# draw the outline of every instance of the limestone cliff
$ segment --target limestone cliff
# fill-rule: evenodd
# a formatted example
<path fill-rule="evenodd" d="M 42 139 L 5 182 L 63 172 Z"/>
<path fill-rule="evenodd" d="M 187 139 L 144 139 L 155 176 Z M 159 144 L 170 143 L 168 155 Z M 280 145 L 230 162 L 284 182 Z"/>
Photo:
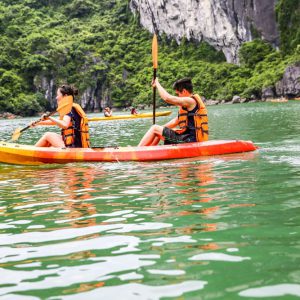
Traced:
<path fill-rule="evenodd" d="M 251 41 L 256 35 L 278 47 L 278 34 L 274 11 L 276 0 L 171 0 L 131 0 L 130 5 L 132 11 L 139 16 L 141 25 L 152 32 L 164 33 L 168 36 L 174 38 L 179 42 L 184 36 L 189 40 L 206 41 L 217 49 L 222 50 L 228 62 L 238 63 L 238 50 L 242 42 Z"/>
<path fill-rule="evenodd" d="M 276 89 L 276 94 L 293 98 L 293 97 L 298 96 L 299 98 L 300 92 L 300 62 L 298 62 L 291 66 L 290 66 L 286 69 L 282 79 L 278 82 L 277 82 L 275 87 Z"/>

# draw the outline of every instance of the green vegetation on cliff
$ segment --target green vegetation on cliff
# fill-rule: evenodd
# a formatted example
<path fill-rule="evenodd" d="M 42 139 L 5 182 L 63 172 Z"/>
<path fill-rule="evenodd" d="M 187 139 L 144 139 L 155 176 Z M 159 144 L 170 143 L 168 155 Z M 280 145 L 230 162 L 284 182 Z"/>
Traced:
<path fill-rule="evenodd" d="M 127 0 L 104 0 L 95 2 L 90 0 L 2 0 L 0 4 L 0 112 L 6 111 L 18 114 L 32 115 L 39 111 L 50 109 L 50 104 L 44 97 L 47 88 L 66 82 L 76 85 L 81 92 L 92 90 L 92 95 L 99 103 L 101 99 L 107 99 L 107 103 L 117 108 L 140 103 L 151 104 L 151 91 L 150 83 L 152 74 L 151 47 L 152 35 L 140 27 L 138 19 L 130 12 Z M 235 93 L 249 98 L 252 94 L 259 96 L 262 88 L 272 85 L 281 77 L 286 66 L 299 58 L 300 54 L 299 43 L 299 14 L 293 5 L 285 5 L 289 1 L 280 0 L 277 6 L 277 15 L 280 25 L 284 29 L 281 34 L 283 52 L 277 52 L 268 45 L 259 40 L 244 44 L 240 52 L 241 66 L 226 63 L 223 54 L 215 50 L 207 44 L 184 41 L 179 45 L 164 36 L 159 37 L 159 68 L 158 75 L 165 86 L 169 88 L 178 77 L 191 76 L 198 91 L 207 98 L 230 99 Z M 286 16 L 291 17 L 289 23 L 284 22 Z M 85 109 L 92 109 L 92 102 Z"/>
<path fill-rule="evenodd" d="M 276 12 L 277 20 L 280 29 L 281 49 L 284 53 L 293 53 L 294 49 L 300 44 L 300 4 L 299 0 L 278 0 L 276 7 Z"/>

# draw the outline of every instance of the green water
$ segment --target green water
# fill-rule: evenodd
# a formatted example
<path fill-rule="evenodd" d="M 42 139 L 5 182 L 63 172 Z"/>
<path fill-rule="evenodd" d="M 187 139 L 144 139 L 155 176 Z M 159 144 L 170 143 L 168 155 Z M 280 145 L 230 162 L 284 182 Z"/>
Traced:
<path fill-rule="evenodd" d="M 287 103 L 266 103 L 216 106 L 208 108 L 209 112 L 211 139 L 238 139 L 251 140 L 261 148 L 256 152 L 224 156 L 144 163 L 129 162 L 72 164 L 35 167 L 0 165 L 1 178 L 0 183 L 0 299 L 198 299 L 295 299 L 300 297 L 300 244 L 299 239 L 300 209 L 300 103 L 294 100 Z M 90 122 L 93 145 L 136 145 L 151 123 L 151 118 L 131 121 Z M 0 120 L 0 139 L 8 139 L 15 128 L 25 126 L 31 119 Z M 33 144 L 42 133 L 51 128 L 33 128 L 22 134 L 19 143 Z M 171 118 L 157 118 L 157 123 L 162 124 Z"/>

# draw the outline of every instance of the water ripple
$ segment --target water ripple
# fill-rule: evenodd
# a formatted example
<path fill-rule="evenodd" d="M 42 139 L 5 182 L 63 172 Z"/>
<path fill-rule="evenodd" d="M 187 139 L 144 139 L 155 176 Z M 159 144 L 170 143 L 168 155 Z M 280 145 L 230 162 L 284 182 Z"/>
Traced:
<path fill-rule="evenodd" d="M 235 256 L 222 253 L 215 253 L 209 252 L 211 253 L 205 253 L 196 255 L 188 259 L 193 260 L 197 260 L 214 261 L 218 261 L 235 262 L 240 262 L 246 260 L 250 260 L 250 257 L 247 257 Z"/>
<path fill-rule="evenodd" d="M 104 225 L 92 226 L 80 228 L 74 228 L 57 230 L 53 231 L 39 232 L 27 232 L 19 234 L 0 234 L 0 245 L 11 245 L 21 243 L 43 243 L 52 241 L 56 241 L 68 239 L 72 239 L 93 234 L 106 232 L 111 233 L 126 233 L 138 231 L 143 231 L 148 230 L 155 231 L 159 229 L 169 228 L 172 227 L 172 224 L 162 223 L 157 223 L 151 222 L 153 223 L 127 224 L 118 224 Z"/>
<path fill-rule="evenodd" d="M 277 284 L 279 285 L 274 285 L 266 286 L 255 288 L 248 289 L 240 292 L 239 295 L 243 297 L 253 297 L 257 298 L 274 297 L 288 296 L 288 295 L 300 297 L 300 285 L 298 284 Z"/>
<path fill-rule="evenodd" d="M 2 276 L 3 276 L 2 285 L 7 284 L 13 284 L 13 286 L 5 287 L 0 287 L 0 295 L 29 290 L 35 290 L 46 289 L 56 287 L 66 287 L 78 283 L 97 281 L 101 280 L 101 277 L 108 276 L 108 275 L 115 276 L 114 274 L 120 272 L 126 272 L 130 270 L 136 270 L 144 266 L 154 265 L 155 263 L 154 259 L 160 258 L 156 255 L 143 255 L 127 254 L 129 255 L 124 255 L 109 257 L 100 257 L 96 259 L 102 261 L 100 262 L 86 264 L 78 266 L 70 266 L 55 268 L 48 270 L 38 270 L 24 271 L 16 270 L 0 269 Z"/>
<path fill-rule="evenodd" d="M 164 297 L 179 297 L 188 292 L 197 291 L 202 290 L 207 283 L 208 282 L 202 281 L 184 281 L 178 284 L 155 286 L 151 286 L 143 284 L 132 283 L 119 286 L 105 287 L 96 289 L 92 291 L 70 296 L 62 296 L 62 299 L 81 299 L 86 297 L 90 299 L 113 299 L 119 296 L 117 295 L 122 295 L 122 299 L 127 300 L 131 299 L 132 300 L 147 300 L 149 299 L 154 300 L 158 300 Z M 118 293 L 115 292 L 118 291 Z"/>

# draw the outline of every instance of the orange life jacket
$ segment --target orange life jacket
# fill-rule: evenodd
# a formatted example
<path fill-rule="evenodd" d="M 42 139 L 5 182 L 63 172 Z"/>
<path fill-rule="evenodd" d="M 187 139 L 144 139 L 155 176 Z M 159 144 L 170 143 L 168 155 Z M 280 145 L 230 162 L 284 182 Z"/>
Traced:
<path fill-rule="evenodd" d="M 73 103 L 72 107 L 73 108 L 71 109 L 76 111 L 80 118 L 80 126 L 78 129 L 76 126 L 75 121 L 73 118 L 71 121 L 71 125 L 66 129 L 62 129 L 62 134 L 63 140 L 67 148 L 68 147 L 76 147 L 89 148 L 90 146 L 89 137 L 89 133 L 88 120 L 85 113 L 81 107 L 80 105 Z M 75 145 L 75 138 L 76 130 L 80 135 L 81 145 Z"/>
<path fill-rule="evenodd" d="M 176 130 L 177 133 L 181 134 L 185 132 L 188 128 L 188 117 L 193 116 L 195 128 L 189 128 L 191 129 L 195 129 L 196 133 L 196 138 L 197 142 L 206 141 L 208 140 L 209 133 L 208 132 L 208 121 L 207 110 L 200 96 L 194 93 L 191 97 L 196 100 L 198 107 L 197 111 L 193 113 L 186 110 L 181 107 L 180 107 L 178 115 L 180 129 Z"/>

